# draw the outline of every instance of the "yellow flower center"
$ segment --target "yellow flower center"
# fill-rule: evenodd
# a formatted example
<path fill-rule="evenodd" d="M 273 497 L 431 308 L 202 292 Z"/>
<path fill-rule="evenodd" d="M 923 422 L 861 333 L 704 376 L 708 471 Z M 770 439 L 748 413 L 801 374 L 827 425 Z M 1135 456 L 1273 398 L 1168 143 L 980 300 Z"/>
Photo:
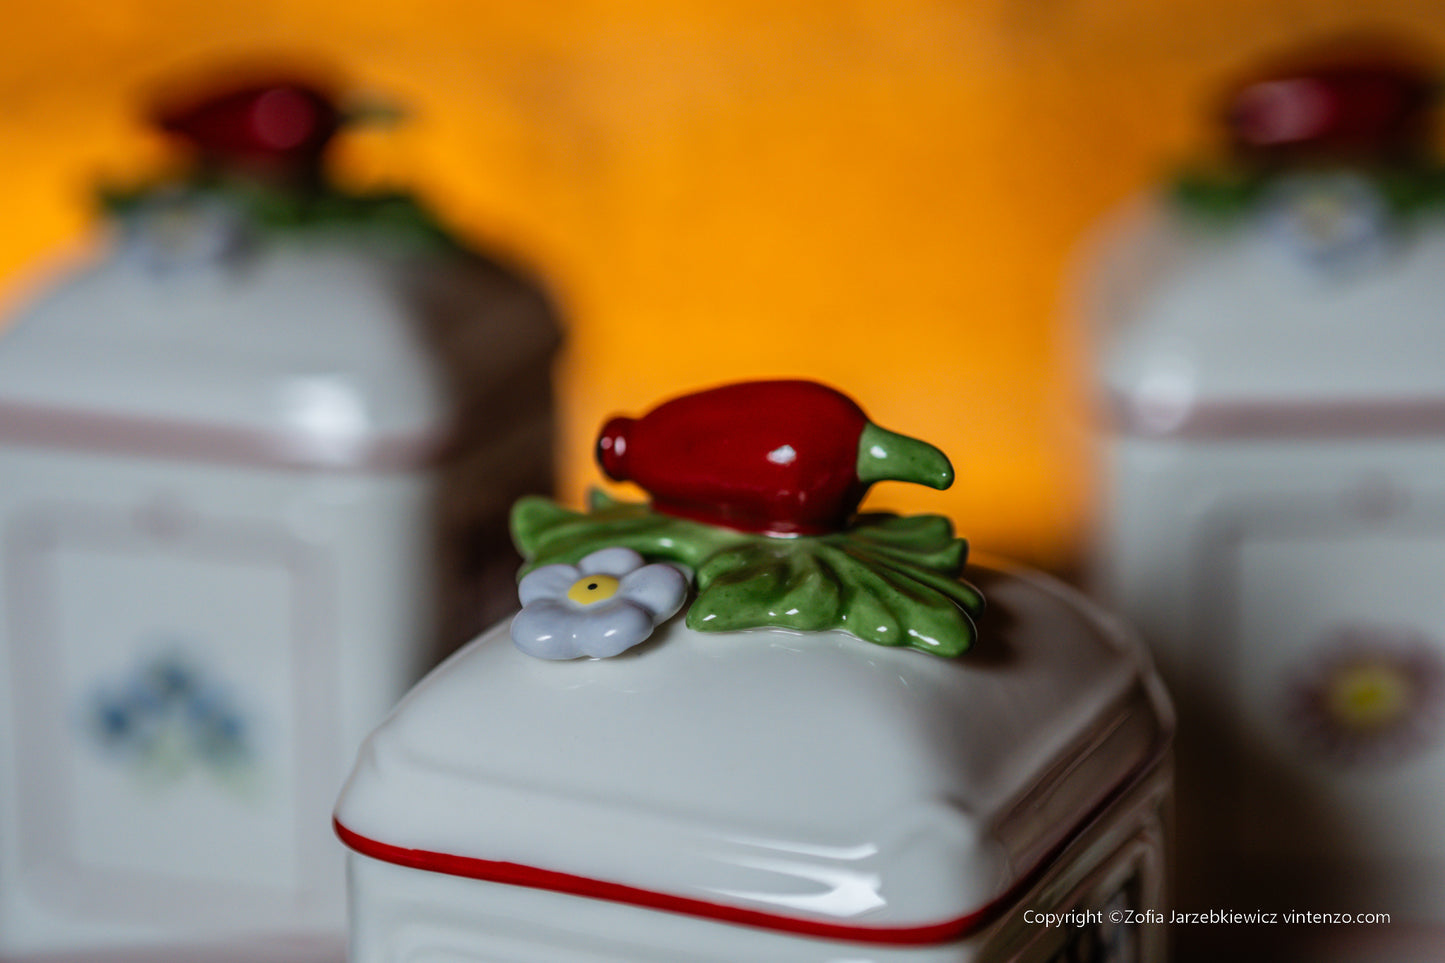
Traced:
<path fill-rule="evenodd" d="M 1340 671 L 1328 686 L 1328 700 L 1332 715 L 1350 728 L 1367 729 L 1393 723 L 1407 711 L 1411 696 L 1410 682 L 1397 671 L 1383 665 L 1359 665 Z"/>
<path fill-rule="evenodd" d="M 596 574 L 583 577 L 573 584 L 566 593 L 568 599 L 582 605 L 588 605 L 612 598 L 618 592 L 619 580 L 613 576 L 602 574 Z"/>
<path fill-rule="evenodd" d="M 1349 215 L 1349 208 L 1345 199 L 1335 194 L 1321 193 L 1307 198 L 1301 207 L 1301 219 L 1305 229 L 1311 238 L 1322 241 L 1329 241 L 1340 232 L 1341 226 Z"/>

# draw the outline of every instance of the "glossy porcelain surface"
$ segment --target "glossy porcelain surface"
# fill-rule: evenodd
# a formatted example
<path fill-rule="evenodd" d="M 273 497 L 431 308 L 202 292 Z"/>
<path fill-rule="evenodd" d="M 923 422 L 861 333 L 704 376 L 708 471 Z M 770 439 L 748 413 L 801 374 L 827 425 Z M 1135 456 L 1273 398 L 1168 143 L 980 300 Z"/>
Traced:
<path fill-rule="evenodd" d="M 1025 963 L 1133 963 L 1165 959 L 1165 928 L 1109 925 L 1052 928 L 1029 924 L 1023 917 L 1024 908 L 1103 910 L 1162 906 L 1167 901 L 1164 859 L 1169 772 L 1159 769 L 1119 799 L 1010 906 L 962 938 L 932 945 L 880 944 L 821 938 L 729 923 L 568 894 L 421 871 L 351 853 L 349 867 L 352 918 L 350 963 L 396 963 L 419 960 L 446 960 L 450 963 L 661 963 L 735 963 L 740 960 L 766 960 L 772 963 Z"/>
<path fill-rule="evenodd" d="M 367 743 L 337 807 L 337 821 L 363 851 L 368 841 L 479 867 L 503 863 L 771 917 L 868 930 L 950 926 L 986 909 L 1035 872 L 1123 787 L 1157 766 L 1171 730 L 1164 698 L 1139 651 L 1076 597 L 1042 577 L 975 570 L 990 606 L 978 651 L 954 660 L 868 644 L 841 633 L 694 633 L 674 618 L 636 649 L 613 659 L 553 662 L 530 658 L 514 648 L 502 624 L 461 651 L 420 684 Z"/>
<path fill-rule="evenodd" d="M 1142 435 L 1362 435 L 1445 430 L 1445 392 L 1435 360 L 1445 348 L 1445 331 L 1438 323 L 1439 265 L 1445 262 L 1445 231 L 1428 221 L 1394 240 L 1388 253 L 1361 249 L 1359 270 L 1327 270 L 1277 226 L 1278 214 L 1267 207 L 1233 227 L 1190 225 L 1162 202 L 1149 199 L 1120 215 L 1102 236 L 1101 257 L 1095 265 L 1088 312 L 1103 343 L 1100 374 L 1118 427 Z"/>
<path fill-rule="evenodd" d="M 415 322 L 405 269 L 336 242 L 268 246 L 243 259 L 222 258 L 161 277 L 128 244 L 41 298 L 7 326 L 0 353 L 0 440 L 74 439 L 76 444 L 145 447 L 160 433 L 198 435 L 203 457 L 220 441 L 236 449 L 228 459 L 345 467 L 380 462 L 396 465 L 421 462 L 439 440 L 445 416 L 444 402 Z"/>

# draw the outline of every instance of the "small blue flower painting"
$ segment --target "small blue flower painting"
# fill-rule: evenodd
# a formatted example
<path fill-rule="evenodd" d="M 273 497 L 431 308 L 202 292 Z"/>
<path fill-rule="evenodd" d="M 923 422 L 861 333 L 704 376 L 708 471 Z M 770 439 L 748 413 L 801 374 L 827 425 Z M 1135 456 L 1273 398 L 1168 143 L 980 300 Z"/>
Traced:
<path fill-rule="evenodd" d="M 82 713 L 89 741 L 111 759 L 125 765 L 142 778 L 160 784 L 174 783 L 193 771 L 202 771 L 232 788 L 244 788 L 254 767 L 254 750 L 246 721 L 226 687 L 174 648 L 142 659 L 129 672 L 94 688 Z"/>

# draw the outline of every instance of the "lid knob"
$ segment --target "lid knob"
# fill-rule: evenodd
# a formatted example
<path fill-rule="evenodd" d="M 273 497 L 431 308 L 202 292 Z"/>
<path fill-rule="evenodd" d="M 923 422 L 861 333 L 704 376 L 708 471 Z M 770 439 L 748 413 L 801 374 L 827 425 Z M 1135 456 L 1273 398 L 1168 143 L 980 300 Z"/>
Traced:
<path fill-rule="evenodd" d="M 874 426 L 855 402 L 837 390 L 808 380 L 742 382 L 671 399 L 640 418 L 617 417 L 606 423 L 598 439 L 597 456 L 603 471 L 614 480 L 635 482 L 652 496 L 655 511 L 740 530 L 776 534 L 820 534 L 843 529 L 871 484 L 881 480 L 904 480 L 944 490 L 953 482 L 953 469 L 947 458 L 932 445 Z"/>
<path fill-rule="evenodd" d="M 211 170 L 254 175 L 269 179 L 300 180 L 319 177 L 321 159 L 330 140 L 346 120 L 329 93 L 306 82 L 279 80 L 228 87 L 160 105 L 152 113 L 153 122 L 162 130 L 188 143 L 196 152 L 201 166 Z"/>
<path fill-rule="evenodd" d="M 1429 147 L 1429 110 L 1436 97 L 1436 77 L 1401 49 L 1356 44 L 1309 51 L 1259 72 L 1235 87 L 1226 100 L 1225 121 L 1234 151 L 1242 158 L 1264 164 L 1339 161 L 1376 165 L 1408 162 L 1425 157 Z"/>

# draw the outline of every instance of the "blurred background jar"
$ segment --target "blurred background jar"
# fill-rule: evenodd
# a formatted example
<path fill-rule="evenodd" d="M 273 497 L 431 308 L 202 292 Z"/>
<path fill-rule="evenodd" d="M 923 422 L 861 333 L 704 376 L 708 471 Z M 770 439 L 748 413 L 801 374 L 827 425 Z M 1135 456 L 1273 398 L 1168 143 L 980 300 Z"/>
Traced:
<path fill-rule="evenodd" d="M 1445 606 L 1437 585 L 1445 564 L 1445 329 L 1440 325 L 1441 278 L 1445 271 L 1445 172 L 1433 149 L 1438 63 L 1410 48 L 1370 36 L 1308 49 L 1242 77 L 1222 101 L 1228 155 L 1117 218 L 1096 263 L 1092 320 L 1104 339 L 1098 369 L 1110 415 L 1100 563 L 1107 594 L 1152 642 L 1180 707 L 1179 902 L 1186 909 L 1228 904 L 1354 913 L 1388 909 L 1394 922 L 1439 926 L 1445 919 L 1445 816 L 1435 802 L 1445 785 Z M 1335 942 L 1327 958 L 1436 958 L 1438 945 L 1404 948 L 1382 927 Z M 1321 941 L 1322 931 L 1296 927 L 1287 939 Z M 1200 941 L 1179 939 L 1181 958 L 1201 951 Z M 1220 931 L 1203 942 L 1256 939 Z"/>
<path fill-rule="evenodd" d="M 154 180 L 104 192 L 105 230 L 84 263 L 25 304 L 0 335 L 0 579 L 4 587 L 0 666 L 0 958 L 55 952 L 91 961 L 128 949 L 150 958 L 337 959 L 345 913 L 340 853 L 324 816 L 361 738 L 422 671 L 493 618 L 488 598 L 511 599 L 517 560 L 506 539 L 506 509 L 517 495 L 551 486 L 551 361 L 560 336 L 553 310 L 536 284 L 461 243 L 408 194 L 346 191 L 328 178 L 323 158 L 335 133 L 364 118 L 322 82 L 275 74 L 212 76 L 160 100 L 151 120 L 179 143 L 175 167 Z"/>

